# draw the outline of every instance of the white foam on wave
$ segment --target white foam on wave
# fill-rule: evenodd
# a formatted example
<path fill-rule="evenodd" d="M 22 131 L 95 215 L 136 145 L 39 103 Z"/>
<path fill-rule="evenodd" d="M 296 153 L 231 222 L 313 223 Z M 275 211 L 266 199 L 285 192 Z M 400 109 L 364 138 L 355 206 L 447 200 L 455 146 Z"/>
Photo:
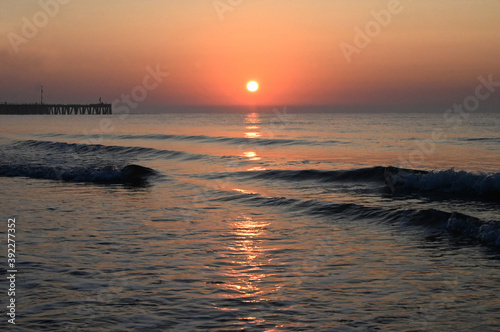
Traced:
<path fill-rule="evenodd" d="M 500 173 L 487 174 L 485 173 L 476 173 L 464 171 L 457 171 L 451 169 L 442 171 L 434 171 L 423 174 L 414 173 L 402 171 L 392 175 L 392 181 L 398 187 L 410 189 L 415 189 L 425 191 L 432 191 L 452 194 L 475 195 L 483 197 L 487 196 L 491 197 L 500 196 Z"/>
<path fill-rule="evenodd" d="M 474 239 L 489 245 L 500 246 L 500 223 L 495 221 L 488 221 L 486 222 L 476 218 L 457 213 L 453 213 L 447 222 L 447 230 L 454 233 L 457 233 L 463 236 Z"/>

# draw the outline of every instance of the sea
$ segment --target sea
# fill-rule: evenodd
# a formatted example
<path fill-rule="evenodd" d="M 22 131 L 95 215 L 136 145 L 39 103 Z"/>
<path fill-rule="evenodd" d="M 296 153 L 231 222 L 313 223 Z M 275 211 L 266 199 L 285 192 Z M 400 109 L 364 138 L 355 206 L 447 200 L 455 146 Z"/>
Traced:
<path fill-rule="evenodd" d="M 1 329 L 12 331 L 498 331 L 500 327 L 500 113 L 472 113 L 453 116 L 443 113 L 295 113 L 283 106 L 261 111 L 250 108 L 245 112 L 90 115 L 5 115 L 0 117 L 0 187 Z M 16 317 L 12 321 L 12 298 Z"/>

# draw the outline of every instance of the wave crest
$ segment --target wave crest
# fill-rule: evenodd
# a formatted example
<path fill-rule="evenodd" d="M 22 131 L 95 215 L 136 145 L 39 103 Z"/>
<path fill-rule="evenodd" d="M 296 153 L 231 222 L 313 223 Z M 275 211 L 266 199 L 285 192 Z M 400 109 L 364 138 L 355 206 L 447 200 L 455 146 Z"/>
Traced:
<path fill-rule="evenodd" d="M 40 179 L 69 181 L 70 182 L 88 182 L 104 184 L 123 184 L 138 185 L 145 184 L 151 177 L 159 175 L 157 171 L 143 166 L 132 164 L 123 167 L 119 167 L 114 165 L 96 166 L 81 166 L 75 167 L 63 166 L 29 165 L 0 165 L 0 176 L 13 177 L 26 177 Z"/>
<path fill-rule="evenodd" d="M 399 188 L 428 192 L 433 192 L 457 195 L 470 197 L 472 196 L 483 199 L 500 201 L 500 173 L 489 174 L 483 173 L 476 173 L 464 171 L 456 171 L 450 168 L 449 170 L 420 173 L 410 172 L 402 170 L 395 172 L 386 172 L 386 177 L 388 184 L 392 189 Z"/>

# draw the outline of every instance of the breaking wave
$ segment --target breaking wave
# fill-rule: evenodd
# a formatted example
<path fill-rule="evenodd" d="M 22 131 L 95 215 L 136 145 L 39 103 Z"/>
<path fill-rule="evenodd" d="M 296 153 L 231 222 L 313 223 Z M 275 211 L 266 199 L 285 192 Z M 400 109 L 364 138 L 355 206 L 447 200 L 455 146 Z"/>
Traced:
<path fill-rule="evenodd" d="M 331 218 L 337 218 L 346 222 L 354 220 L 367 220 L 375 222 L 384 222 L 394 224 L 398 223 L 405 226 L 420 227 L 427 233 L 445 233 L 451 236 L 458 237 L 486 245 L 500 247 L 500 221 L 492 220 L 488 221 L 457 212 L 448 212 L 435 209 L 394 209 L 374 207 L 351 203 L 334 203 L 318 200 L 302 200 L 294 198 L 278 197 L 265 197 L 259 194 L 227 193 L 228 194 L 213 200 L 216 201 L 235 201 L 253 205 L 282 208 L 292 212 L 299 212 L 303 214 Z"/>
<path fill-rule="evenodd" d="M 450 168 L 449 170 L 425 172 L 418 173 L 399 170 L 396 172 L 386 171 L 386 178 L 388 185 L 395 189 L 400 188 L 407 190 L 416 190 L 422 192 L 433 192 L 451 195 L 469 197 L 496 201 L 500 201 L 500 173 L 479 173 L 463 171 L 456 171 Z"/>
<path fill-rule="evenodd" d="M 132 164 L 122 167 L 111 165 L 100 166 L 94 165 L 73 167 L 63 166 L 33 165 L 28 164 L 18 165 L 0 165 L 0 176 L 13 177 L 26 177 L 40 179 L 69 181 L 70 182 L 88 182 L 104 184 L 126 184 L 137 185 L 147 183 L 151 177 L 160 175 L 155 170 L 143 166 Z"/>
<path fill-rule="evenodd" d="M 252 179 L 271 181 L 286 181 L 290 182 L 305 181 L 314 181 L 324 183 L 347 182 L 360 182 L 380 184 L 388 186 L 394 193 L 403 192 L 408 192 L 424 194 L 430 194 L 435 193 L 447 196 L 470 198 L 500 202 L 500 173 L 480 173 L 454 170 L 432 171 L 408 169 L 393 167 L 374 166 L 374 167 L 345 170 L 320 170 L 316 169 L 296 170 L 268 170 L 248 172 L 222 173 L 207 175 L 212 178 L 231 176 Z"/>

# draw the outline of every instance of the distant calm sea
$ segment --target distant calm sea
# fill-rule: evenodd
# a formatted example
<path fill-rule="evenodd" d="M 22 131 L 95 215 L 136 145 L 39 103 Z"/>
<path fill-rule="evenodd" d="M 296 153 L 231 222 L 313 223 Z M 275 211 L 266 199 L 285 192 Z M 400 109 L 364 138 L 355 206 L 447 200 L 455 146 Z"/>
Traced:
<path fill-rule="evenodd" d="M 17 331 L 481 331 L 497 331 L 500 327 L 500 114 L 472 114 L 461 122 L 446 120 L 442 114 L 288 114 L 284 108 L 267 113 L 229 114 L 177 114 L 113 116 L 0 116 L 0 235 L 2 328 Z M 16 326 L 7 323 L 7 219 L 16 217 Z"/>

